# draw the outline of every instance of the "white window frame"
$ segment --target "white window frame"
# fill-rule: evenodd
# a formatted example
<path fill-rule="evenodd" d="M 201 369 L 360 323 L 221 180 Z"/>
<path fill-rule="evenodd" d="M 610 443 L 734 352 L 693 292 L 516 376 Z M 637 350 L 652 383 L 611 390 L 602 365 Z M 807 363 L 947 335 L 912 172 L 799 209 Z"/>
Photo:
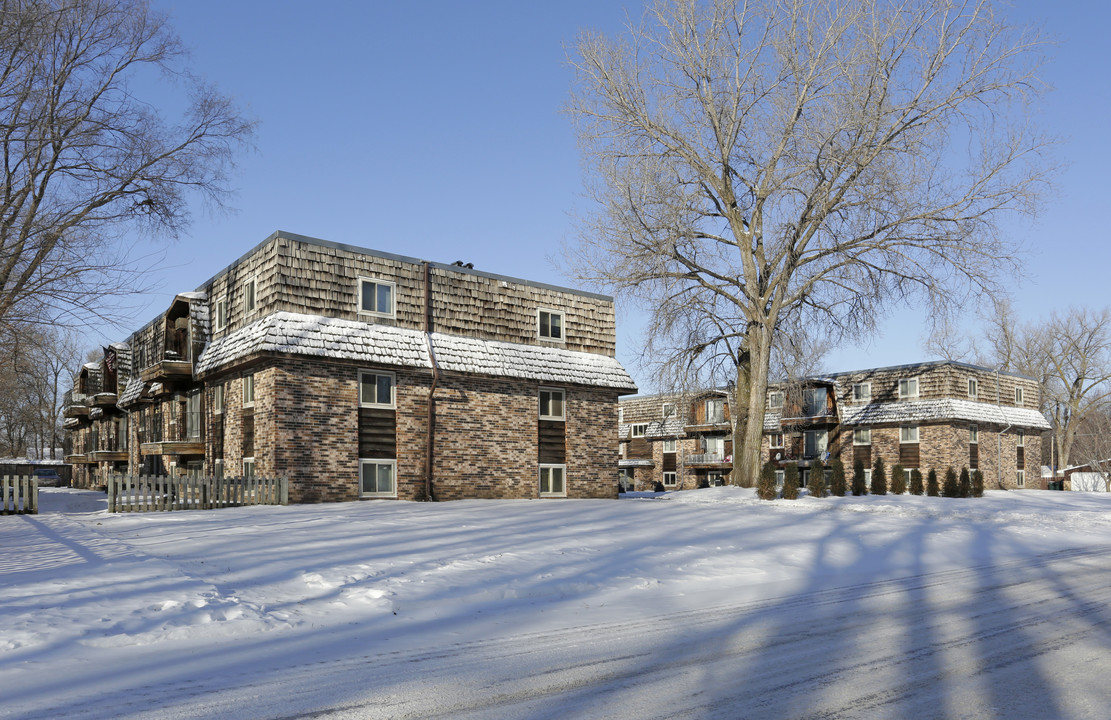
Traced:
<path fill-rule="evenodd" d="M 824 416 L 828 409 L 828 390 L 824 387 L 817 387 L 815 388 L 807 388 L 802 391 L 803 399 L 803 415 L 809 417 L 819 417 Z"/>
<path fill-rule="evenodd" d="M 866 488 L 868 488 L 870 493 L 872 474 L 872 468 L 864 468 L 864 479 Z"/>
<path fill-rule="evenodd" d="M 389 409 L 396 409 L 396 375 L 394 372 L 374 370 L 360 370 L 358 374 L 358 385 L 359 407 Z M 377 401 L 377 395 L 373 401 L 366 401 L 363 396 L 364 380 L 365 376 L 386 377 L 390 379 L 390 397 L 388 403 L 382 403 Z M 377 380 L 375 386 L 377 393 Z"/>
<path fill-rule="evenodd" d="M 567 497 L 567 483 L 566 464 L 540 464 L 538 472 L 538 491 L 540 497 Z M 551 471 L 559 469 L 561 481 L 561 490 L 557 491 L 551 490 Z M 549 475 L 547 479 L 549 490 L 544 492 L 545 474 L 546 469 Z"/>
<path fill-rule="evenodd" d="M 678 476 L 676 471 L 663 471 L 663 485 L 666 487 L 676 487 L 678 484 Z"/>
<path fill-rule="evenodd" d="M 566 395 L 565 390 L 558 388 L 540 387 L 538 393 L 538 415 L 540 420 L 565 421 L 566 417 Z M 558 393 L 560 400 L 560 407 L 558 415 L 552 414 L 550 398 Z M 544 393 L 549 393 L 549 402 L 546 414 L 544 404 Z"/>
<path fill-rule="evenodd" d="M 213 332 L 218 332 L 224 330 L 227 326 L 227 297 L 221 297 L 214 302 Z"/>
<path fill-rule="evenodd" d="M 900 444 L 916 444 L 920 443 L 919 427 L 914 425 L 910 426 L 900 426 Z"/>
<path fill-rule="evenodd" d="M 784 434 L 780 432 L 778 433 L 769 433 L 769 449 L 784 449 Z"/>
<path fill-rule="evenodd" d="M 915 398 L 919 397 L 919 385 L 917 376 L 912 378 L 903 378 L 898 381 L 898 398 L 903 399 Z M 913 383 L 913 391 L 908 390 Z M 909 388 L 905 393 L 904 387 Z"/>
<path fill-rule="evenodd" d="M 244 294 L 243 303 L 245 316 L 249 316 L 254 313 L 258 306 L 257 283 L 257 276 L 253 276 L 244 283 Z"/>
<path fill-rule="evenodd" d="M 360 458 L 358 469 L 358 481 L 359 497 L 364 498 L 396 498 L 398 494 L 397 462 L 396 459 L 379 458 Z M 392 490 L 389 492 L 383 492 L 379 491 L 369 492 L 364 491 L 363 486 L 364 466 L 371 465 L 379 466 L 383 465 L 391 467 L 391 474 Z"/>
<path fill-rule="evenodd" d="M 663 442 L 662 452 L 667 453 L 677 453 L 677 440 L 674 438 L 664 439 Z"/>
<path fill-rule="evenodd" d="M 252 456 L 242 458 L 243 478 L 255 477 L 255 458 Z"/>
<path fill-rule="evenodd" d="M 871 428 L 866 428 L 858 427 L 853 429 L 853 446 L 872 446 Z"/>
<path fill-rule="evenodd" d="M 969 427 L 969 444 L 978 444 L 978 425 L 972 423 Z"/>
<path fill-rule="evenodd" d="M 624 418 L 624 408 L 619 406 L 618 411 L 618 422 L 619 424 L 623 424 Z"/>
<path fill-rule="evenodd" d="M 663 403 L 661 407 L 661 416 L 664 418 L 672 417 L 676 415 L 676 407 L 674 403 Z"/>
<path fill-rule="evenodd" d="M 1015 389 L 1015 402 L 1016 406 L 1022 406 L 1024 402 L 1024 391 L 1022 387 L 1017 387 L 1016 385 Z"/>
<path fill-rule="evenodd" d="M 537 308 L 536 315 L 537 336 L 541 341 L 563 344 L 566 342 L 566 314 L 562 311 L 543 307 Z M 552 324 L 550 319 L 554 316 L 559 318 L 559 337 L 551 335 Z M 543 322 L 543 315 L 548 314 L 548 323 L 546 327 Z M 548 334 L 544 333 L 546 329 Z"/>
<path fill-rule="evenodd" d="M 777 469 L 775 472 L 775 481 L 777 490 L 782 490 L 784 484 L 785 476 L 785 471 L 781 469 Z"/>
<path fill-rule="evenodd" d="M 781 391 L 773 391 L 769 393 L 768 406 L 769 409 L 778 409 L 782 408 L 784 400 L 784 393 Z"/>
<path fill-rule="evenodd" d="M 978 390 L 979 384 L 977 378 L 967 378 L 968 390 L 968 397 L 972 399 L 978 399 Z"/>
<path fill-rule="evenodd" d="M 253 407 L 255 403 L 255 377 L 253 373 L 243 376 L 242 382 L 243 402 L 243 408 Z"/>
<path fill-rule="evenodd" d="M 1016 447 L 1023 448 L 1025 447 L 1025 434 L 1024 430 L 1016 430 Z"/>
<path fill-rule="evenodd" d="M 1016 486 L 1020 488 L 1025 488 L 1025 469 L 1017 469 L 1016 472 Z"/>
<path fill-rule="evenodd" d="M 630 438 L 644 438 L 646 435 L 647 423 L 635 423 L 630 425 Z"/>
<path fill-rule="evenodd" d="M 213 404 L 213 415 L 222 415 L 224 410 L 225 390 L 224 382 L 214 385 Z"/>
<path fill-rule="evenodd" d="M 706 422 L 708 424 L 719 424 L 725 422 L 725 403 L 723 398 L 707 398 L 704 403 Z M 721 420 L 715 420 L 711 419 L 711 411 L 710 413 L 711 404 L 715 404 L 721 408 Z M 716 416 L 718 413 L 714 413 Z"/>
<path fill-rule="evenodd" d="M 852 385 L 852 398 L 853 402 L 870 402 L 871 398 L 871 382 L 864 382 L 862 383 L 857 383 Z"/>
<path fill-rule="evenodd" d="M 215 458 L 213 468 L 214 476 L 221 479 L 224 478 L 225 466 L 225 462 L 223 458 Z"/>
<path fill-rule="evenodd" d="M 396 318 L 397 300 L 397 287 L 395 282 L 368 276 L 359 276 L 357 280 L 356 300 L 357 306 L 357 315 L 365 317 Z M 388 287 L 390 291 L 390 308 L 387 313 L 378 309 L 378 286 Z M 373 293 L 375 310 L 367 310 L 363 308 L 364 288 L 366 284 L 374 285 L 375 289 Z"/>

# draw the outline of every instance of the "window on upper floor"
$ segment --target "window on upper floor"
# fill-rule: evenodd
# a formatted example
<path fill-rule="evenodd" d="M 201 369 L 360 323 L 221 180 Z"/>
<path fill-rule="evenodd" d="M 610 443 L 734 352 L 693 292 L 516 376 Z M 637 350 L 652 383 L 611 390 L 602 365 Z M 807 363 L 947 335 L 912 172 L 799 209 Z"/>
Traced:
<path fill-rule="evenodd" d="M 705 401 L 706 419 L 706 423 L 720 423 L 724 422 L 724 401 L 718 397 L 714 399 L 708 399 Z"/>
<path fill-rule="evenodd" d="M 826 398 L 827 397 L 826 388 L 808 388 L 803 391 L 803 415 L 807 417 L 811 417 L 824 415 L 827 411 Z"/>
<path fill-rule="evenodd" d="M 222 383 L 216 385 L 213 390 L 213 413 L 217 415 L 222 414 L 224 409 L 224 384 Z"/>
<path fill-rule="evenodd" d="M 663 403 L 661 410 L 662 417 L 667 418 L 672 417 L 676 415 L 676 408 L 674 403 Z"/>
<path fill-rule="evenodd" d="M 778 409 L 782 408 L 784 400 L 784 393 L 780 391 L 774 391 L 769 393 L 768 405 L 769 409 Z"/>
<path fill-rule="evenodd" d="M 858 428 L 853 429 L 853 444 L 864 446 L 871 445 L 872 441 L 871 436 L 871 428 Z"/>
<path fill-rule="evenodd" d="M 969 430 L 969 444 L 978 444 L 978 425 L 970 425 Z"/>
<path fill-rule="evenodd" d="M 396 306 L 395 299 L 396 287 L 395 283 L 373 278 L 360 277 L 358 281 L 359 306 L 358 313 L 365 316 L 396 317 Z"/>
<path fill-rule="evenodd" d="M 783 433 L 771 433 L 769 436 L 769 448 L 774 449 L 782 449 L 784 446 Z"/>
<path fill-rule="evenodd" d="M 1016 447 L 1024 447 L 1024 439 L 1025 435 L 1023 430 L 1017 430 L 1016 433 Z"/>
<path fill-rule="evenodd" d="M 916 426 L 902 426 L 900 429 L 900 443 L 919 443 L 919 428 Z"/>
<path fill-rule="evenodd" d="M 639 423 L 630 425 L 630 438 L 645 438 L 647 427 L 647 423 Z"/>
<path fill-rule="evenodd" d="M 624 408 L 619 406 L 618 411 L 618 420 L 619 424 L 622 424 L 624 419 Z"/>
<path fill-rule="evenodd" d="M 255 400 L 255 379 L 253 374 L 244 376 L 243 381 L 243 407 L 253 407 Z"/>
<path fill-rule="evenodd" d="M 213 331 L 221 331 L 225 329 L 227 325 L 227 302 L 226 298 L 220 298 L 215 303 L 213 317 Z"/>
<path fill-rule="evenodd" d="M 1016 386 L 1014 396 L 1015 394 L 1015 402 L 1016 406 L 1022 406 L 1024 401 L 1024 397 L 1023 388 Z"/>
<path fill-rule="evenodd" d="M 396 408 L 396 377 L 394 373 L 381 371 L 359 371 L 359 403 L 361 407 Z"/>
<path fill-rule="evenodd" d="M 918 382 L 918 378 L 905 378 L 899 380 L 899 385 L 898 396 L 902 399 L 918 397 L 919 393 Z"/>
<path fill-rule="evenodd" d="M 539 339 L 564 342 L 564 314 L 553 310 L 545 309 L 538 309 L 537 313 L 538 335 Z"/>
<path fill-rule="evenodd" d="M 852 384 L 852 396 L 853 402 L 860 402 L 865 403 L 870 401 L 871 397 L 871 386 L 870 382 Z"/>
<path fill-rule="evenodd" d="M 968 378 L 967 385 L 968 397 L 974 399 L 978 399 L 978 394 L 979 384 L 977 379 L 972 378 Z"/>
<path fill-rule="evenodd" d="M 663 442 L 663 446 L 662 451 L 665 453 L 677 453 L 677 440 L 673 438 L 669 439 L 665 439 Z"/>
<path fill-rule="evenodd" d="M 539 392 L 539 418 L 545 420 L 565 420 L 565 415 L 564 401 L 565 399 L 564 391 L 560 389 L 541 388 Z"/>
<path fill-rule="evenodd" d="M 824 430 L 808 430 L 804 432 L 804 457 L 810 458 L 819 457 L 826 451 L 828 442 L 828 433 Z"/>
<path fill-rule="evenodd" d="M 253 277 L 244 284 L 244 312 L 247 316 L 256 309 L 257 303 L 257 279 Z"/>

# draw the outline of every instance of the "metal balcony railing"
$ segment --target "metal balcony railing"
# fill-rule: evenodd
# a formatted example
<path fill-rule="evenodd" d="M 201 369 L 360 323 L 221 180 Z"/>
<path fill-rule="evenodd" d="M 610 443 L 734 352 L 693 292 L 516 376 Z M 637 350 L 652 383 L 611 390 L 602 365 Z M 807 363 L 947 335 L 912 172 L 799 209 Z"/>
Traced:
<path fill-rule="evenodd" d="M 698 454 L 686 455 L 686 463 L 691 464 L 722 463 L 727 462 L 726 457 L 721 453 L 702 453 Z"/>

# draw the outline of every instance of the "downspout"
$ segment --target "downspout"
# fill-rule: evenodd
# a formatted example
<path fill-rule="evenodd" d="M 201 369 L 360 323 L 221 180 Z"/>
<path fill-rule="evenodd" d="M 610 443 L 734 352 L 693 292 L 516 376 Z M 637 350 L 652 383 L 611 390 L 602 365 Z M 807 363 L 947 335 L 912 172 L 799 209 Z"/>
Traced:
<path fill-rule="evenodd" d="M 426 451 L 424 475 L 426 500 L 433 501 L 432 488 L 434 433 L 434 394 L 440 378 L 440 373 L 431 337 L 432 325 L 431 290 L 430 284 L 431 276 L 429 264 L 426 260 L 423 264 L 424 278 L 424 328 L 427 347 L 432 367 L 432 382 L 428 393 L 427 404 Z"/>
<path fill-rule="evenodd" d="M 1002 478 L 1002 437 L 1014 424 L 1009 422 L 997 435 L 997 484 L 999 489 L 1006 490 Z M 997 390 L 997 409 L 1000 414 L 1002 421 L 1006 422 L 1006 417 L 1001 406 L 999 368 L 995 370 Z"/>

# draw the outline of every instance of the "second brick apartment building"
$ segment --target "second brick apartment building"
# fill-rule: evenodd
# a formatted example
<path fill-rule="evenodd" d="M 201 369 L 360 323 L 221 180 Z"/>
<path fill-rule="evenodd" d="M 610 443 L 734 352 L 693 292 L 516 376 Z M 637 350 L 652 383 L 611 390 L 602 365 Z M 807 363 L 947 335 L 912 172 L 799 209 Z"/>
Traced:
<path fill-rule="evenodd" d="M 779 384 L 769 388 L 761 457 L 781 468 L 788 463 L 798 464 L 804 484 L 812 466 L 827 469 L 831 459 L 840 458 L 849 474 L 858 458 L 869 473 L 875 458 L 880 456 L 888 468 L 900 463 L 906 471 L 936 469 L 940 477 L 948 467 L 981 470 L 987 488 L 1040 488 L 1041 433 L 1050 427 L 1039 411 L 1039 386 L 1033 379 L 963 363 L 941 361 L 832 374 L 791 384 Z M 726 481 L 733 465 L 729 389 L 712 389 L 701 392 L 628 397 L 620 400 L 620 468 L 623 484 L 637 490 L 694 488 Z"/>
<path fill-rule="evenodd" d="M 616 497 L 617 448 L 613 440 L 618 396 L 637 390 L 630 376 L 615 358 L 615 311 L 610 297 L 483 272 L 461 264 L 442 264 L 278 231 L 198 288 L 177 295 L 166 311 L 82 369 L 65 404 L 68 462 L 73 463 L 75 485 L 99 485 L 109 472 L 289 476 L 291 502 L 381 498 L 418 499 L 576 497 Z"/>

